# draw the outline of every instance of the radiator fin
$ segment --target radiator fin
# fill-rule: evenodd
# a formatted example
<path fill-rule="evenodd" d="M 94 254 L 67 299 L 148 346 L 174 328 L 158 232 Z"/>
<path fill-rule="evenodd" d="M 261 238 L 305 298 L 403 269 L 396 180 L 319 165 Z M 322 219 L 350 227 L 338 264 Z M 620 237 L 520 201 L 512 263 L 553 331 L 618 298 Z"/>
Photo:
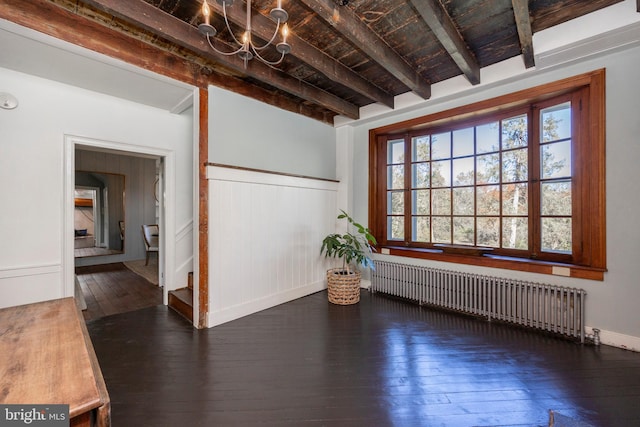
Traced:
<path fill-rule="evenodd" d="M 585 290 L 511 279 L 382 261 L 376 261 L 376 267 L 373 273 L 371 290 L 416 301 L 420 304 L 431 305 L 469 314 L 485 317 L 489 320 L 498 320 L 580 339 L 583 344 L 585 339 L 584 316 L 584 303 L 586 295 Z"/>

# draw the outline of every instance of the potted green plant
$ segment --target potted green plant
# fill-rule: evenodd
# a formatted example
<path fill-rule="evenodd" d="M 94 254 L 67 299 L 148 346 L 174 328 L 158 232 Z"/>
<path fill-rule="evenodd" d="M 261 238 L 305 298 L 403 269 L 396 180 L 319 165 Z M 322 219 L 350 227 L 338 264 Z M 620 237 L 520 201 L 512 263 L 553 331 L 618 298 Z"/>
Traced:
<path fill-rule="evenodd" d="M 320 255 L 324 254 L 326 258 L 337 258 L 342 259 L 342 267 L 327 270 L 328 300 L 334 304 L 347 305 L 359 302 L 360 294 L 361 273 L 358 269 L 358 265 L 364 268 L 375 268 L 371 255 L 375 249 L 371 246 L 377 244 L 376 240 L 369 229 L 356 222 L 342 209 L 337 219 L 344 219 L 348 221 L 347 232 L 343 234 L 330 234 L 323 239 Z M 355 229 L 354 233 L 350 232 L 350 228 Z"/>

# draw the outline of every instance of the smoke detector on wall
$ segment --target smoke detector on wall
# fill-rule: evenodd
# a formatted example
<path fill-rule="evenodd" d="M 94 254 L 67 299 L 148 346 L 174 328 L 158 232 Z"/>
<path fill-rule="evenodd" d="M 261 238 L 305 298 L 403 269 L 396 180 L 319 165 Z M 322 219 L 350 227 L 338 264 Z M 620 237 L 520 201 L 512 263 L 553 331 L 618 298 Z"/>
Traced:
<path fill-rule="evenodd" d="M 16 97 L 8 93 L 6 93 L 0 92 L 0 106 L 1 108 L 9 110 L 14 109 L 18 106 L 18 101 Z"/>

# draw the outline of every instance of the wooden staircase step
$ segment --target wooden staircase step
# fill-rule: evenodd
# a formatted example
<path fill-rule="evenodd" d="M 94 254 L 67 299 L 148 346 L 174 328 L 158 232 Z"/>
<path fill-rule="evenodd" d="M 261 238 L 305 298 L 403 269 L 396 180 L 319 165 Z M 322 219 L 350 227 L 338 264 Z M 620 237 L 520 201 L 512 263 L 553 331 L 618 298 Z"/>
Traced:
<path fill-rule="evenodd" d="M 187 287 L 183 288 L 177 289 L 168 292 L 168 303 L 169 307 L 173 309 L 184 317 L 190 321 L 192 321 L 193 317 L 193 293 L 192 289 Z"/>

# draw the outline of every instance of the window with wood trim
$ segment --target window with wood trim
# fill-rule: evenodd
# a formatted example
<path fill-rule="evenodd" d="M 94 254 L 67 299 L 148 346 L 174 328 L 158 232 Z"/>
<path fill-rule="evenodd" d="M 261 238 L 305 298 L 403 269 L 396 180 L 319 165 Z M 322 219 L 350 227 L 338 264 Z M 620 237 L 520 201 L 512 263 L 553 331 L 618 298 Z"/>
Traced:
<path fill-rule="evenodd" d="M 476 104 L 371 131 L 370 152 L 370 226 L 381 246 L 414 249 L 430 258 L 444 247 L 490 248 L 490 258 L 508 257 L 604 269 L 604 70 Z"/>

